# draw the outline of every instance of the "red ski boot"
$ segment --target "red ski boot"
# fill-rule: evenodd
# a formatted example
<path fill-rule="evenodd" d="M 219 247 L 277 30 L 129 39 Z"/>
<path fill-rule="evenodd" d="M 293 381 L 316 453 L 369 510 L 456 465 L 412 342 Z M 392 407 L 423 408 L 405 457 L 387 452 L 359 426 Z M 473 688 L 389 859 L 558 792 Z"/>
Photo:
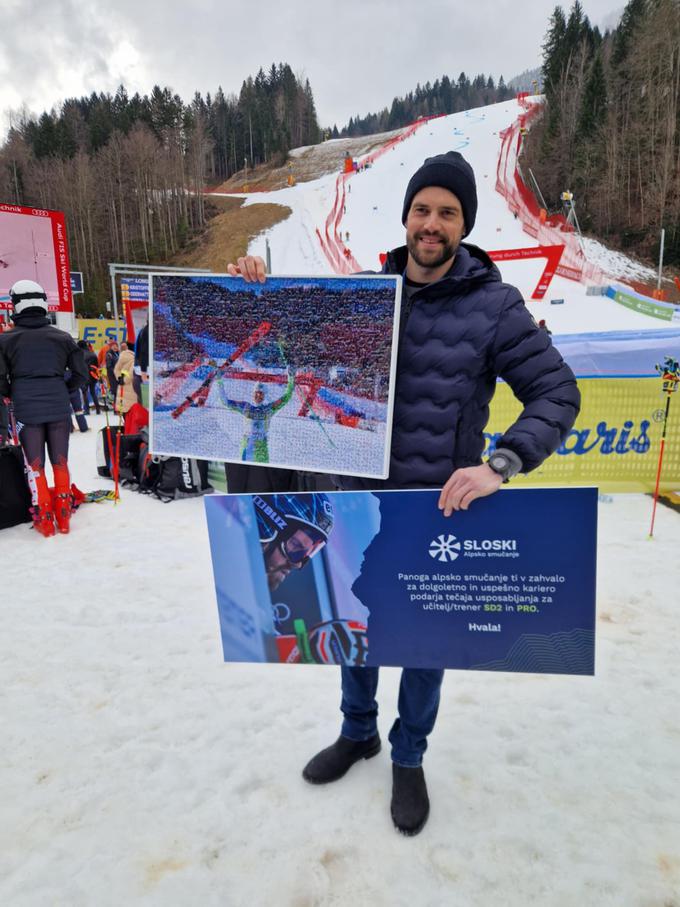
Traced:
<path fill-rule="evenodd" d="M 66 534 L 70 532 L 70 520 L 72 509 L 72 498 L 70 492 L 55 495 L 54 500 L 54 516 L 59 533 Z"/>
<path fill-rule="evenodd" d="M 46 537 L 55 535 L 54 513 L 52 507 L 52 500 L 43 469 L 34 469 L 34 476 L 38 499 L 37 503 L 31 509 L 34 528 L 41 534 Z"/>
<path fill-rule="evenodd" d="M 72 509 L 73 500 L 71 492 L 70 478 L 68 467 L 65 463 L 58 463 L 53 466 L 55 485 L 53 502 L 55 519 L 57 527 L 60 533 L 65 534 L 69 533 L 70 529 L 70 520 Z"/>

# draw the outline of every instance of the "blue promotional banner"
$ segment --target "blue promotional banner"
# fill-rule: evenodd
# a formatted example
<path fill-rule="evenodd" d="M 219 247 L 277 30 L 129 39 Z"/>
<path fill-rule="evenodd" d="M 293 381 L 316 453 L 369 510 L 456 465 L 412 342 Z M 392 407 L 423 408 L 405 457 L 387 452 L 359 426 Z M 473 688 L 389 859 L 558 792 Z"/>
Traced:
<path fill-rule="evenodd" d="M 73 294 L 82 293 L 84 292 L 83 281 L 83 276 L 82 272 L 70 271 L 70 276 L 71 290 Z"/>
<path fill-rule="evenodd" d="M 210 496 L 205 501 L 225 661 L 393 666 L 593 675 L 594 669 L 597 496 L 596 488 L 558 489 L 505 489 L 446 519 L 437 507 L 437 490 Z"/>

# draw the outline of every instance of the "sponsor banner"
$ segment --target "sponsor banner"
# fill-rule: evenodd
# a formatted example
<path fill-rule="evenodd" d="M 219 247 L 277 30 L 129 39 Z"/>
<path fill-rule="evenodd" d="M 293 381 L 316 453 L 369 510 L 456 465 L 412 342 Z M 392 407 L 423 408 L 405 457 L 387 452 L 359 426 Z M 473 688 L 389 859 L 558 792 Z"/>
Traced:
<path fill-rule="evenodd" d="M 125 325 L 121 322 L 117 330 L 115 320 L 93 319 L 76 319 L 80 339 L 92 344 L 95 351 L 99 351 L 109 340 L 113 339 L 120 343 L 126 339 L 126 332 Z"/>
<path fill-rule="evenodd" d="M 438 491 L 404 491 L 210 496 L 205 501 L 225 661 L 399 666 L 541 673 L 594 674 L 597 490 L 592 488 L 568 489 L 503 490 L 446 519 L 438 509 Z"/>
<path fill-rule="evenodd" d="M 19 279 L 29 279 L 38 282 L 47 294 L 49 312 L 73 312 L 73 302 L 71 286 L 69 258 L 64 216 L 63 212 L 5 204 L 0 204 L 0 309 L 10 310 L 9 289 Z"/>
<path fill-rule="evenodd" d="M 613 299 L 620 304 L 628 308 L 646 315 L 667 321 L 672 321 L 676 312 L 676 307 L 671 304 L 666 304 L 636 295 L 631 292 L 625 292 L 618 290 L 614 287 L 608 287 L 606 295 Z"/>
<path fill-rule="evenodd" d="M 72 271 L 70 273 L 70 281 L 72 294 L 84 293 L 83 276 L 82 272 Z"/>
<path fill-rule="evenodd" d="M 530 474 L 513 479 L 512 485 L 559 485 L 592 484 L 604 491 L 635 492 L 649 492 L 654 490 L 657 470 L 665 404 L 662 383 L 658 376 L 654 378 L 619 379 L 611 378 L 579 379 L 578 383 L 582 396 L 582 408 L 575 425 L 557 452 Z M 522 407 L 506 384 L 500 384 L 491 405 L 491 415 L 485 434 L 487 444 L 485 456 L 494 449 L 497 441 L 519 415 Z M 660 485 L 661 491 L 674 491 L 680 487 L 680 418 L 674 419 L 672 411 L 666 430 L 665 451 Z"/>

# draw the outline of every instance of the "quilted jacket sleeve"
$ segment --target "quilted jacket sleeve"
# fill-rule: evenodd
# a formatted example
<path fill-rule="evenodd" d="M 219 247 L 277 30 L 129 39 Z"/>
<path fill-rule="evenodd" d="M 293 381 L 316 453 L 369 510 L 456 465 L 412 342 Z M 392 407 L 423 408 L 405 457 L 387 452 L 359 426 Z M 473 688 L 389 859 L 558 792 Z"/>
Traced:
<path fill-rule="evenodd" d="M 9 366 L 3 348 L 3 346 L 0 342 L 0 398 L 5 397 L 10 395 Z"/>
<path fill-rule="evenodd" d="M 528 472 L 537 467 L 560 446 L 574 423 L 580 408 L 580 395 L 573 372 L 553 345 L 547 332 L 538 328 L 518 292 L 513 287 L 509 293 L 499 322 L 493 346 L 491 366 L 510 387 L 523 406 L 521 414 L 497 442 L 497 447 L 506 447 L 516 452 L 523 461 L 522 472 Z"/>

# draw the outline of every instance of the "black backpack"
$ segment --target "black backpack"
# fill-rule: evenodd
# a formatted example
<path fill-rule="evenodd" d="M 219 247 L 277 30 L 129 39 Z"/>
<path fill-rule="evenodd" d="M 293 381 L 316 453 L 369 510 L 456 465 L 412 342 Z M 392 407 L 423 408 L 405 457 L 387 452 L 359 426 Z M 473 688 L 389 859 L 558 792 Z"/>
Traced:
<path fill-rule="evenodd" d="M 156 456 L 149 451 L 147 431 L 141 430 L 137 466 L 138 474 L 138 492 L 148 494 L 153 494 L 165 503 L 181 498 L 190 497 L 214 492 L 213 488 L 208 481 L 208 461 L 185 458 Z"/>
<path fill-rule="evenodd" d="M 26 478 L 22 450 L 20 446 L 12 445 L 2 445 L 0 449 L 0 530 L 6 528 L 31 521 L 31 495 Z"/>
<path fill-rule="evenodd" d="M 159 499 L 165 502 L 210 493 L 215 491 L 208 481 L 208 461 L 180 457 L 169 457 L 159 460 L 159 474 L 153 492 Z"/>
<path fill-rule="evenodd" d="M 139 434 L 122 434 L 120 438 L 120 460 L 119 479 L 126 485 L 138 485 L 140 481 L 140 451 L 142 443 L 142 436 L 140 432 Z"/>

